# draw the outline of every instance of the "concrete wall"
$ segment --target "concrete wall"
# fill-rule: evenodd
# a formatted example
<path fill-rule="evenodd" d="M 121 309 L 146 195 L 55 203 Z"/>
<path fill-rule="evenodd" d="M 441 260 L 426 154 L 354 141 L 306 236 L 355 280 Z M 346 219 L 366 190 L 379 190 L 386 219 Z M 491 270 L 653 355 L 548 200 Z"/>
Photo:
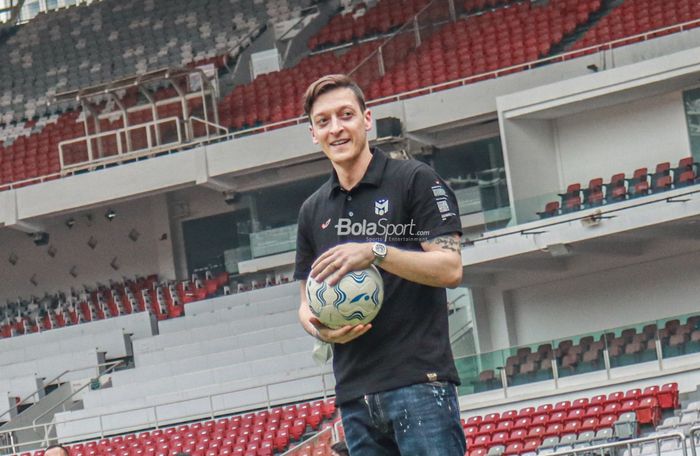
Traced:
<path fill-rule="evenodd" d="M 640 167 L 648 167 L 651 173 L 658 162 L 669 161 L 674 167 L 679 158 L 691 155 L 685 114 L 681 90 L 671 93 L 564 117 L 556 120 L 556 138 L 562 165 L 562 189 L 570 183 L 579 182 L 585 186 L 591 178 L 602 177 L 606 181 L 615 173 L 622 172 L 630 176 L 633 170 Z"/>
<path fill-rule="evenodd" d="M 175 279 L 167 206 L 163 194 L 108 206 L 116 212 L 116 217 L 110 222 L 103 216 L 107 209 L 96 209 L 53 218 L 41 222 L 42 229 L 50 234 L 49 245 L 36 246 L 28 235 L 20 231 L 8 229 L 0 230 L 0 256 L 2 260 L 0 294 L 0 302 L 18 297 L 43 296 L 44 292 L 70 291 L 71 287 L 78 289 L 85 285 L 94 287 L 99 282 L 105 284 L 112 280 L 119 281 L 126 277 L 142 276 L 157 273 L 164 278 Z M 70 230 L 64 223 L 71 217 L 77 222 Z M 128 237 L 133 229 L 140 234 L 135 242 Z M 13 252 L 18 259 L 15 265 L 9 264 L 8 259 Z M 94 249 L 87 244 L 92 237 L 97 243 Z M 55 249 L 55 256 L 49 256 L 50 249 Z M 117 270 L 111 266 L 116 257 Z M 77 276 L 71 275 L 72 270 Z"/>
<path fill-rule="evenodd" d="M 641 263 L 627 267 L 567 278 L 539 285 L 512 290 L 512 322 L 519 345 L 554 339 L 662 318 L 673 315 L 697 312 L 697 284 L 700 279 L 700 256 L 695 251 L 688 254 Z"/>

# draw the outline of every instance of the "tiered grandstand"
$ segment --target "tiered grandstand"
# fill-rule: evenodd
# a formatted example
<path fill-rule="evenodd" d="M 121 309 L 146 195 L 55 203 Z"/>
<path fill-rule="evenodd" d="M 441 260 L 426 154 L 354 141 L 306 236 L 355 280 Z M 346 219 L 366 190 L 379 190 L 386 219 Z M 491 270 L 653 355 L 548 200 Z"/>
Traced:
<path fill-rule="evenodd" d="M 300 203 L 328 177 L 329 165 L 310 138 L 300 101 L 307 84 L 326 73 L 349 72 L 364 87 L 375 121 L 371 143 L 396 157 L 412 157 L 430 164 L 454 188 L 464 229 L 462 285 L 449 293 L 450 337 L 461 379 L 460 404 L 469 456 L 534 455 L 570 452 L 597 454 L 691 456 L 700 446 L 700 317 L 698 313 L 700 193 L 700 2 L 687 0 L 413 0 L 140 1 L 1 1 L 0 71 L 0 455 L 41 456 L 46 445 L 61 442 L 75 455 L 292 455 L 325 456 L 342 431 L 333 399 L 334 380 L 330 365 L 319 366 L 312 358 L 313 341 L 297 323 L 298 284 L 290 283 Z"/>

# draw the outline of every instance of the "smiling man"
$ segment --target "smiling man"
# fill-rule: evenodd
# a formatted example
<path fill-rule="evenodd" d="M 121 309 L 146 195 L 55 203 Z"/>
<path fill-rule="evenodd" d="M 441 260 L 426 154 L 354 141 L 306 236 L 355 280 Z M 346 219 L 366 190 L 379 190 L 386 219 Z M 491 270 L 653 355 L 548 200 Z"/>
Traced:
<path fill-rule="evenodd" d="M 346 75 L 327 75 L 312 83 L 307 90 L 304 104 L 314 143 L 318 144 L 332 164 L 333 172 L 329 180 L 304 202 L 299 215 L 295 278 L 301 280 L 300 323 L 309 334 L 333 345 L 337 403 L 340 408 L 350 455 L 419 455 L 464 456 L 465 449 L 455 385 L 459 383 L 449 342 L 446 294 L 445 287 L 456 287 L 461 281 L 460 218 L 454 194 L 431 167 L 413 160 L 392 160 L 380 151 L 370 149 L 366 133 L 372 128 L 372 118 L 359 87 Z M 306 280 L 327 280 L 333 285 L 347 272 L 365 268 L 372 264 L 379 266 L 385 285 L 385 296 L 382 310 L 371 324 L 331 329 L 322 325 L 312 314 L 306 301 Z"/>

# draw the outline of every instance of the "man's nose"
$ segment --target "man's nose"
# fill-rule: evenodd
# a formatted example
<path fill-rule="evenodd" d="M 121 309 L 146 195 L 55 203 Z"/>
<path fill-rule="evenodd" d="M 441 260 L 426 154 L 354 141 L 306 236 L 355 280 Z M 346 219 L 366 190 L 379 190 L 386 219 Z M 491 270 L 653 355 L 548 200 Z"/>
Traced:
<path fill-rule="evenodd" d="M 330 130 L 332 134 L 337 134 L 341 132 L 342 130 L 342 124 L 338 118 L 334 116 L 334 117 L 331 118 L 331 130 Z"/>

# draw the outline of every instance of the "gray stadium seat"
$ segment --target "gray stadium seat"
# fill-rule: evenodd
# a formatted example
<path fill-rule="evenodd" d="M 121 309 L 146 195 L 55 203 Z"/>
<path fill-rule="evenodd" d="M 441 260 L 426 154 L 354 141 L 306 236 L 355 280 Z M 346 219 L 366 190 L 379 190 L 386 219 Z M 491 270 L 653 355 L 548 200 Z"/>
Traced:
<path fill-rule="evenodd" d="M 490 447 L 488 451 L 487 456 L 501 456 L 505 450 L 507 448 L 503 445 L 497 445 Z"/>
<path fill-rule="evenodd" d="M 628 439 L 636 437 L 638 433 L 638 425 L 636 417 L 636 413 L 632 412 L 628 412 L 621 415 L 615 423 L 614 426 L 616 436 L 621 439 Z"/>
<path fill-rule="evenodd" d="M 611 428 L 602 428 L 597 431 L 593 440 L 592 441 L 592 445 L 598 445 L 607 443 L 613 440 L 614 436 L 613 429 Z"/>

